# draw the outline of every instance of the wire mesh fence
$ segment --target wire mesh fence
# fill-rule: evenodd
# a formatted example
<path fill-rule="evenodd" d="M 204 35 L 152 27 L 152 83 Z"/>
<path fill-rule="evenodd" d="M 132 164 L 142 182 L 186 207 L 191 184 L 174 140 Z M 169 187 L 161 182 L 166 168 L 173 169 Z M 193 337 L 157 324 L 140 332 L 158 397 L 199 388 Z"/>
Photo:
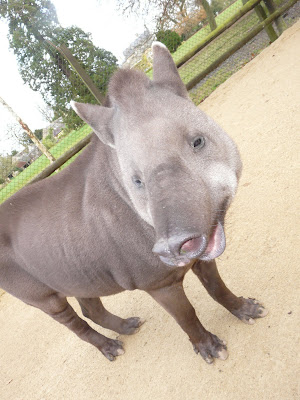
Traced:
<path fill-rule="evenodd" d="M 92 80 L 101 97 L 105 95 L 109 78 L 117 67 L 117 59 L 109 52 L 91 46 L 89 38 L 83 32 L 65 31 L 48 33 L 44 36 L 37 32 L 35 26 L 31 45 L 37 49 L 32 61 L 41 64 L 40 72 L 33 83 L 28 76 L 27 82 L 31 87 L 41 92 L 48 106 L 51 110 L 49 123 L 47 127 L 34 133 L 56 160 L 90 135 L 92 128 L 82 124 L 69 105 L 71 100 L 93 103 L 99 103 L 88 84 L 77 74 L 76 69 L 57 48 L 66 45 L 80 65 Z M 258 54 L 285 29 L 292 25 L 300 17 L 300 2 L 298 1 L 289 8 L 266 29 L 264 27 L 249 40 L 247 38 L 256 27 L 273 12 L 269 0 L 260 3 L 250 0 L 254 7 L 206 45 L 201 46 L 213 33 L 205 13 L 194 14 L 185 21 L 184 29 L 180 24 L 173 36 L 174 42 L 168 37 L 168 45 L 173 51 L 173 57 L 179 68 L 179 72 L 195 104 L 198 104 L 230 76 Z M 14 151 L 4 155 L 0 148 L 0 204 L 31 181 L 52 163 L 23 133 L 24 146 L 21 152 Z M 138 60 L 130 61 L 132 54 L 138 52 L 138 49 L 128 52 L 129 56 L 125 65 L 143 70 L 151 77 L 151 42 L 159 37 L 151 33 L 142 39 L 143 45 Z M 241 0 L 224 3 L 225 9 L 215 9 L 215 21 L 218 30 L 236 15 L 245 6 Z M 291 5 L 291 0 L 276 0 L 272 5 L 277 9 L 285 5 Z M 78 152 L 54 172 L 63 169 L 77 157 Z M 16 121 L 11 131 L 17 131 L 20 124 Z M 55 86 L 60 89 L 55 91 Z"/>

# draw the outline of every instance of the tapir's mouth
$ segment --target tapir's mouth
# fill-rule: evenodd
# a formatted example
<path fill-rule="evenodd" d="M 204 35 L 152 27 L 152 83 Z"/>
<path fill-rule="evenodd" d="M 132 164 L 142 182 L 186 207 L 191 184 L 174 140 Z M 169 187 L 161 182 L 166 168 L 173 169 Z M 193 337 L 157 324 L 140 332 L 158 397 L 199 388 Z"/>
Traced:
<path fill-rule="evenodd" d="M 205 261 L 209 261 L 221 255 L 224 251 L 226 246 L 226 242 L 224 230 L 222 225 L 221 222 L 218 222 L 213 231 L 211 235 L 206 248 L 204 252 L 199 258 L 201 260 Z"/>
<path fill-rule="evenodd" d="M 175 257 L 171 257 L 159 256 L 162 262 L 169 265 L 182 267 L 190 263 L 194 259 L 199 259 L 205 261 L 209 261 L 219 256 L 224 252 L 226 245 L 225 235 L 222 223 L 218 221 L 214 227 L 208 239 L 204 236 L 192 238 L 184 242 L 181 247 L 179 256 Z"/>

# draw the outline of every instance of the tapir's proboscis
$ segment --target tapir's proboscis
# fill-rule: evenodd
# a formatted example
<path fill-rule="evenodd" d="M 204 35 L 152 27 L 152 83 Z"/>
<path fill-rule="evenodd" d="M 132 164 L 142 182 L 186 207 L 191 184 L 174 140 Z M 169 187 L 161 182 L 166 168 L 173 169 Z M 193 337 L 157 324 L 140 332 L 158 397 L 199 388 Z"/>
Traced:
<path fill-rule="evenodd" d="M 93 329 L 77 315 L 67 300 L 67 296 L 76 297 L 85 316 L 103 327 L 124 335 L 136 333 L 142 323 L 139 317 L 123 319 L 106 311 L 99 297 L 116 294 L 125 290 L 139 289 L 145 291 L 171 314 L 188 336 L 196 353 L 200 353 L 207 363 L 212 363 L 214 358 L 227 359 L 227 344 L 203 327 L 184 292 L 183 281 L 185 275 L 191 268 L 212 297 L 239 319 L 250 324 L 254 323 L 254 318 L 266 316 L 267 312 L 255 299 L 235 296 L 224 284 L 218 272 L 215 260 L 225 250 L 224 217 L 235 194 L 241 171 L 241 160 L 236 146 L 227 134 L 209 117 L 192 103 L 167 47 L 155 41 L 153 47 L 153 80 L 137 70 L 120 69 L 113 76 L 110 82 L 105 106 L 76 103 L 71 103 L 74 110 L 94 131 L 92 141 L 76 160 L 56 175 L 27 186 L 9 198 L 0 206 L 0 286 L 6 291 L 28 304 L 40 309 L 78 335 L 83 340 L 94 345 L 110 360 L 124 353 L 122 341 L 107 338 Z"/>

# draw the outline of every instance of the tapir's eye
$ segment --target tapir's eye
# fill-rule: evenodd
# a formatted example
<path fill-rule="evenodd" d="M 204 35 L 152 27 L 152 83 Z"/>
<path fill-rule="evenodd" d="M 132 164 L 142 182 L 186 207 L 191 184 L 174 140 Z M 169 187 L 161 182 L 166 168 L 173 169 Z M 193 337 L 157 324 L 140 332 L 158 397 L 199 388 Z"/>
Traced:
<path fill-rule="evenodd" d="M 134 184 L 137 188 L 143 188 L 144 186 L 144 184 L 141 179 L 137 176 L 133 176 L 132 179 L 132 180 Z"/>
<path fill-rule="evenodd" d="M 205 143 L 205 138 L 202 136 L 196 136 L 198 137 L 194 138 L 191 144 L 194 149 L 197 150 L 202 149 L 200 148 L 204 147 Z"/>

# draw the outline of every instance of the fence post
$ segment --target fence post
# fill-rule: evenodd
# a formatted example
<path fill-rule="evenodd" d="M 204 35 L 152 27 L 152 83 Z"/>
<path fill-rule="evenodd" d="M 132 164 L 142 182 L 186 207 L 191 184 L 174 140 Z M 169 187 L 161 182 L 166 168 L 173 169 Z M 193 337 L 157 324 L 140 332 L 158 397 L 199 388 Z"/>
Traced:
<path fill-rule="evenodd" d="M 278 37 L 278 36 L 274 29 L 272 25 L 270 24 L 264 28 L 269 37 L 271 42 L 274 42 Z M 260 21 L 263 21 L 268 18 L 263 8 L 259 3 L 254 9 Z M 248 0 L 242 0 L 243 4 L 246 4 Z"/>
<path fill-rule="evenodd" d="M 262 30 L 271 23 L 288 9 L 294 5 L 298 0 L 290 0 L 279 8 L 271 15 L 264 21 L 261 22 L 253 29 L 239 42 L 230 48 L 211 64 L 203 71 L 202 71 L 187 82 L 186 83 L 186 88 L 189 90 L 197 84 L 209 73 L 223 62 L 236 51 L 239 49 L 250 40 L 255 36 Z"/>
<path fill-rule="evenodd" d="M 285 22 L 282 16 L 281 16 L 274 20 L 280 36 L 287 27 Z M 276 11 L 276 6 L 273 0 L 263 0 L 270 14 L 271 14 Z"/>

